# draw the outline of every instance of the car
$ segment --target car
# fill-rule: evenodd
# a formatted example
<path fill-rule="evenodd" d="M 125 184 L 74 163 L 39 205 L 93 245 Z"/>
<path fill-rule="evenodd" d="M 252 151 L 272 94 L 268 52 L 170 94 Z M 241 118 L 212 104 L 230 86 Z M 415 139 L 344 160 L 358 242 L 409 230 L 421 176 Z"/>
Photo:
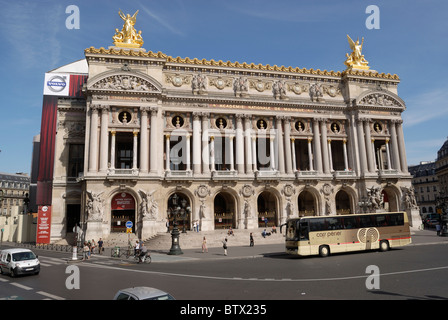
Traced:
<path fill-rule="evenodd" d="M 40 261 L 38 260 L 38 256 L 34 254 L 31 250 L 27 249 L 19 248 L 13 249 L 5 249 L 0 252 L 0 273 L 8 273 L 12 277 L 23 274 L 33 274 L 37 275 L 40 271 Z"/>
<path fill-rule="evenodd" d="M 134 287 L 130 288 L 124 289 L 118 291 L 115 295 L 113 300 L 175 300 L 173 296 L 168 293 L 158 289 L 150 287 Z"/>

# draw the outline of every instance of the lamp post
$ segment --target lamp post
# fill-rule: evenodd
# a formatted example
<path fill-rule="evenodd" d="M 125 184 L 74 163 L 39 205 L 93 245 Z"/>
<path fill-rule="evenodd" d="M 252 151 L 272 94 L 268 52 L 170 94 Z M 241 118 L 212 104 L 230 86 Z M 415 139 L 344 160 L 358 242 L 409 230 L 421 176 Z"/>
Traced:
<path fill-rule="evenodd" d="M 365 197 L 362 197 L 358 203 L 359 207 L 362 208 L 364 214 L 365 213 L 367 212 L 367 208 L 371 206 L 372 203 L 364 196 Z"/>
<path fill-rule="evenodd" d="M 168 254 L 171 255 L 178 255 L 183 254 L 179 244 L 179 239 L 180 233 L 178 228 L 177 217 L 178 214 L 180 210 L 180 207 L 178 207 L 178 198 L 179 198 L 176 193 L 171 197 L 172 207 L 173 209 L 168 213 L 173 216 L 173 229 L 171 233 L 172 240 L 172 244 L 170 250 Z"/>

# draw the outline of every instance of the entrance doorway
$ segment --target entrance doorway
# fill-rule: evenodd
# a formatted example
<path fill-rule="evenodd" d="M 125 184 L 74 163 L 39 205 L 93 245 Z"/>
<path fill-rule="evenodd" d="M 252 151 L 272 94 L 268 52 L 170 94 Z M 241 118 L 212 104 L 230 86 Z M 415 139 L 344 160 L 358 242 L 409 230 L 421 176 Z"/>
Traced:
<path fill-rule="evenodd" d="M 335 199 L 336 203 L 336 210 L 338 215 L 347 214 L 351 214 L 350 202 L 350 198 L 348 194 L 344 190 L 340 190 L 336 195 Z"/>
<path fill-rule="evenodd" d="M 278 226 L 277 222 L 278 220 L 276 205 L 276 198 L 271 192 L 265 191 L 259 195 L 257 200 L 258 218 L 258 227 L 262 228 L 269 227 Z"/>
<path fill-rule="evenodd" d="M 135 207 L 135 201 L 132 195 L 128 193 L 123 192 L 117 194 L 112 198 L 111 207 L 111 232 L 127 232 L 126 223 L 127 221 L 131 221 L 133 223 L 132 232 L 135 233 L 136 222 Z"/>
<path fill-rule="evenodd" d="M 300 194 L 298 198 L 298 205 L 299 217 L 306 216 L 315 216 L 317 211 L 315 203 L 315 199 L 312 193 L 308 191 L 304 190 Z"/>
<path fill-rule="evenodd" d="M 80 219 L 81 205 L 79 204 L 67 204 L 66 225 L 66 232 L 68 233 L 72 233 L 73 229 L 76 225 L 80 226 Z"/>
<path fill-rule="evenodd" d="M 217 194 L 214 200 L 214 221 L 215 229 L 227 229 L 231 228 L 236 229 L 235 217 L 236 219 L 235 212 L 235 202 L 233 198 L 230 194 L 224 192 L 220 192 L 222 193 Z"/>

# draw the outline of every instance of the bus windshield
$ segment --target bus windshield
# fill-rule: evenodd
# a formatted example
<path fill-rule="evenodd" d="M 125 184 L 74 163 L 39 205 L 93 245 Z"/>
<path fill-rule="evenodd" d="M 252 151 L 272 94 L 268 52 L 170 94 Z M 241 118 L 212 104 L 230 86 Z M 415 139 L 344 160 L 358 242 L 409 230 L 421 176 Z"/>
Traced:
<path fill-rule="evenodd" d="M 309 240 L 309 231 L 308 226 L 309 224 L 307 220 L 296 219 L 292 219 L 287 222 L 286 236 L 286 240 L 290 241 L 294 241 Z"/>

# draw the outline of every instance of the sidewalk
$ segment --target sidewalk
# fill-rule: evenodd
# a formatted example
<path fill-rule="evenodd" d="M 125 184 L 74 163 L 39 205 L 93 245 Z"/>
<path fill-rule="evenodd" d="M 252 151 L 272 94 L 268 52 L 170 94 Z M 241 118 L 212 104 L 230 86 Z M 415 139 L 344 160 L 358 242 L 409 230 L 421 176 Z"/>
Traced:
<path fill-rule="evenodd" d="M 209 248 L 207 253 L 202 253 L 202 248 L 192 249 L 183 249 L 183 255 L 168 255 L 169 251 L 155 250 L 149 249 L 152 258 L 152 262 L 167 262 L 190 261 L 212 260 L 241 259 L 275 256 L 284 254 L 285 250 L 285 242 L 276 244 L 264 244 L 260 241 L 256 242 L 254 247 L 250 247 L 249 244 L 245 246 L 233 246 L 230 240 L 228 244 L 227 256 L 224 255 L 224 251 L 222 247 L 217 247 Z M 424 230 L 422 231 L 411 231 L 412 243 L 410 246 L 438 244 L 441 243 L 448 244 L 448 237 L 443 237 L 437 236 L 435 230 Z M 110 257 L 110 248 L 106 248 L 103 256 Z M 182 249 L 182 246 L 182 241 L 179 242 Z"/>

